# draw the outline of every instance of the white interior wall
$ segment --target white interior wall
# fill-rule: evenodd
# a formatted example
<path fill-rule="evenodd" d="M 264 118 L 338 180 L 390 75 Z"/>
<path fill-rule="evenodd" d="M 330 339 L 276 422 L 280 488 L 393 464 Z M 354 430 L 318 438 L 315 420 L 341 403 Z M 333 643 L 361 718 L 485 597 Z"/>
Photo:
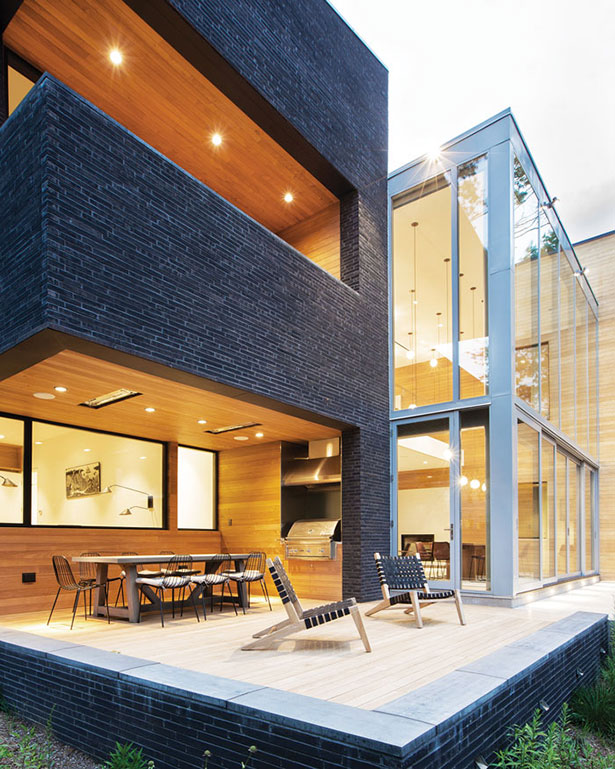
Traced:
<path fill-rule="evenodd" d="M 178 454 L 178 529 L 215 529 L 215 453 L 179 446 Z"/>
<path fill-rule="evenodd" d="M 435 541 L 448 541 L 449 537 L 448 532 L 444 530 L 450 526 L 450 495 L 449 486 L 432 488 L 399 490 L 398 495 L 398 546 L 401 550 L 401 534 L 433 534 Z"/>
<path fill-rule="evenodd" d="M 47 424 L 33 423 L 33 473 L 35 477 L 32 492 L 33 524 L 78 526 L 157 527 L 162 526 L 163 448 L 161 444 Z M 112 484 L 119 484 L 151 494 L 154 498 L 154 511 L 147 510 L 146 495 L 115 487 L 111 493 L 66 499 L 66 469 L 96 462 L 101 463 L 101 489 Z M 124 510 L 135 505 L 140 506 L 129 515 L 118 515 Z"/>

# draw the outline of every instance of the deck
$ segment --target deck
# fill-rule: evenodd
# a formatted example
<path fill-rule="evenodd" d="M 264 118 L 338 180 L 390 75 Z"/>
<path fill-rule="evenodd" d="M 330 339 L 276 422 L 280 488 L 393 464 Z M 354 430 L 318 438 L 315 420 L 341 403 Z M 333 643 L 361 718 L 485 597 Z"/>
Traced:
<path fill-rule="evenodd" d="M 1 616 L 0 625 L 36 634 L 214 675 L 318 698 L 332 702 L 372 710 L 408 693 L 577 611 L 612 613 L 615 583 L 600 582 L 514 609 L 465 604 L 467 626 L 459 626 L 453 603 L 436 604 L 424 610 L 425 626 L 420 631 L 401 609 L 392 609 L 364 619 L 373 650 L 373 654 L 365 654 L 351 619 L 342 619 L 298 635 L 264 651 L 241 652 L 240 646 L 251 638 L 252 634 L 284 617 L 285 613 L 278 601 L 272 613 L 260 599 L 255 599 L 248 615 L 235 617 L 230 608 L 208 615 L 207 621 L 197 624 L 193 614 L 167 622 L 163 630 L 156 615 L 145 616 L 140 625 L 84 618 L 78 615 L 71 633 L 69 610 L 56 610 L 51 626 L 46 627 L 47 612 Z M 316 604 L 305 601 L 304 606 Z"/>

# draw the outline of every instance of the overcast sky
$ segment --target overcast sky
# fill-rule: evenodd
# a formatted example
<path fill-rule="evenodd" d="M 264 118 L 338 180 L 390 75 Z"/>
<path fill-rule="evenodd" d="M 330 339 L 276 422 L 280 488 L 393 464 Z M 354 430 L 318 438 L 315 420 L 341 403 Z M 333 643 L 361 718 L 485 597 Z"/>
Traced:
<path fill-rule="evenodd" d="M 556 208 L 572 242 L 615 229 L 615 0 L 329 0 L 389 70 L 389 168 L 393 170 L 510 106 L 551 196 L 559 197 Z"/>

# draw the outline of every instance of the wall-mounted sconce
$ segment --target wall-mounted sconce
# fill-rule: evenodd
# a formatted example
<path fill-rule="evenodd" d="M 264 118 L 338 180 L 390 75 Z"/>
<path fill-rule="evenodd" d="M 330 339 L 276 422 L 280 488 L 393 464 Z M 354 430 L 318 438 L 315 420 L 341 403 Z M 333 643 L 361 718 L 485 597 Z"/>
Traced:
<path fill-rule="evenodd" d="M 541 701 L 540 699 L 539 705 L 540 709 L 545 713 L 547 713 L 550 709 L 550 707 L 546 701 L 547 700 L 542 699 Z"/>
<path fill-rule="evenodd" d="M 119 484 L 111 484 L 103 489 L 101 493 L 112 493 L 113 488 L 120 488 L 132 491 L 147 496 L 147 510 L 153 510 L 154 506 L 154 497 L 146 492 L 129 487 L 124 486 Z M 125 514 L 131 514 L 129 513 L 122 513 Z M 127 508 L 128 510 L 131 508 Z"/>
<path fill-rule="evenodd" d="M 146 507 L 135 505 L 125 509 L 117 515 L 122 516 L 130 516 L 134 513 L 131 511 L 139 509 L 145 510 L 151 513 L 152 522 L 152 526 L 155 527 L 154 515 L 154 511 L 153 507 Z"/>
<path fill-rule="evenodd" d="M 16 488 L 17 484 L 10 479 L 4 476 L 0 475 L 0 479 L 2 479 L 2 486 Z"/>

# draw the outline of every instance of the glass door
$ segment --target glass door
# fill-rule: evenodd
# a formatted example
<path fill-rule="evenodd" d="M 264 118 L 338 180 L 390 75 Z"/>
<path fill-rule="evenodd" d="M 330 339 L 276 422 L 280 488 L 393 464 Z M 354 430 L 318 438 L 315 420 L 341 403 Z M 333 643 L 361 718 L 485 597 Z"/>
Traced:
<path fill-rule="evenodd" d="M 457 583 L 458 564 L 455 556 L 457 535 L 456 528 L 456 499 L 454 479 L 459 476 L 459 453 L 452 437 L 458 432 L 452 429 L 452 421 L 459 418 L 457 414 L 436 419 L 416 420 L 398 427 L 397 440 L 397 525 L 394 531 L 395 542 L 392 552 L 409 555 L 417 554 L 421 556 L 429 583 L 445 588 Z"/>

